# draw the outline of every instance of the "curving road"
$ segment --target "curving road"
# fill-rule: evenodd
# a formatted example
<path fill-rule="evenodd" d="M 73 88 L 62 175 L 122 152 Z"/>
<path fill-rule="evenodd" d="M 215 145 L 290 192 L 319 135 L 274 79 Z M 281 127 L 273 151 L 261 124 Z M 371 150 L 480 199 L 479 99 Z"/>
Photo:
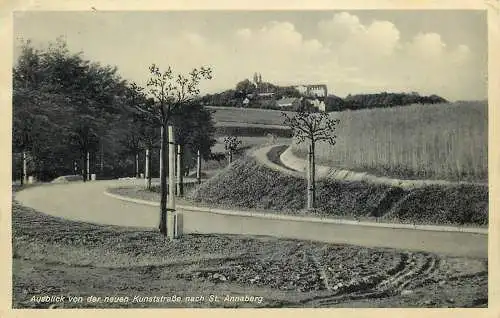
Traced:
<path fill-rule="evenodd" d="M 486 258 L 488 254 L 488 235 L 472 233 L 430 231 L 407 229 L 399 229 L 343 224 L 322 223 L 305 221 L 270 219 L 238 215 L 225 215 L 207 212 L 183 210 L 184 232 L 266 235 L 374 247 L 387 247 L 444 254 L 458 256 L 481 257 Z M 158 220 L 158 207 L 122 201 L 104 194 L 107 187 L 135 184 L 143 184 L 143 180 L 112 180 L 110 181 L 78 182 L 67 184 L 54 184 L 26 189 L 17 193 L 15 199 L 25 206 L 46 214 L 71 220 L 110 225 L 156 228 Z"/>

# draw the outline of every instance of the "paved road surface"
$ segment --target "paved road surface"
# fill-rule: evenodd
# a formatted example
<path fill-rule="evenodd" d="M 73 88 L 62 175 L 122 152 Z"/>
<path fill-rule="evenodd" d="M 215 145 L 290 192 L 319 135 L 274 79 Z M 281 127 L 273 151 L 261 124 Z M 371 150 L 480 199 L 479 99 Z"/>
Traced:
<path fill-rule="evenodd" d="M 204 212 L 184 211 L 184 232 L 266 235 L 368 246 L 389 247 L 446 254 L 458 256 L 487 257 L 488 236 L 483 234 L 451 232 L 436 232 L 416 230 L 384 228 L 337 224 L 328 224 L 282 220 L 275 220 L 243 216 L 223 215 Z M 121 201 L 104 194 L 105 189 L 111 186 L 128 185 L 139 182 L 143 184 L 143 180 L 77 182 L 69 184 L 51 185 L 29 188 L 17 193 L 16 198 L 21 204 L 47 214 L 71 220 L 102 224 L 153 228 L 157 228 L 159 212 L 157 207 Z"/>

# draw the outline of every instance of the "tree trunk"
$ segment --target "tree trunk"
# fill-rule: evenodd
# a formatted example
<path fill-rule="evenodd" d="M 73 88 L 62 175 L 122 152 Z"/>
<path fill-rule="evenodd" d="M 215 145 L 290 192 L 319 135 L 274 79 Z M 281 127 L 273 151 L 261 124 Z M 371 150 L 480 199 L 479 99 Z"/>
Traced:
<path fill-rule="evenodd" d="M 177 145 L 177 195 L 179 196 L 183 196 L 184 192 L 183 185 L 183 164 L 182 145 Z"/>
<path fill-rule="evenodd" d="M 307 209 L 313 209 L 315 205 L 315 180 L 314 153 L 314 144 L 312 141 L 309 147 L 308 158 L 307 181 Z"/>
<path fill-rule="evenodd" d="M 100 163 L 100 172 L 102 176 L 104 173 L 104 149 L 102 141 L 101 144 L 101 153 L 100 160 L 101 158 Z"/>
<path fill-rule="evenodd" d="M 161 147 L 162 151 L 160 152 L 161 156 L 160 161 L 161 166 L 160 175 L 160 187 L 161 191 L 160 212 L 159 230 L 163 235 L 167 235 L 167 223 L 166 225 L 167 217 L 167 180 L 165 170 L 165 166 L 168 160 L 167 155 L 167 142 L 166 135 L 167 137 L 166 127 L 166 123 L 162 123 L 161 143 Z"/>
<path fill-rule="evenodd" d="M 315 157 L 315 143 L 314 141 L 311 145 L 311 167 L 312 191 L 312 208 L 315 208 L 316 206 L 316 182 Z"/>
<path fill-rule="evenodd" d="M 198 150 L 197 153 L 197 171 L 196 176 L 198 184 L 201 184 L 201 157 L 200 150 Z"/>
<path fill-rule="evenodd" d="M 175 198 L 175 191 L 176 187 L 175 180 L 175 151 L 176 153 L 175 145 L 175 141 L 174 130 L 172 126 L 168 126 L 169 150 L 169 190 L 168 211 L 169 215 L 167 215 L 169 221 L 167 225 L 167 232 L 169 238 L 173 239 L 175 234 L 174 232 L 174 228 Z"/>
<path fill-rule="evenodd" d="M 229 151 L 228 156 L 228 161 L 230 165 L 232 162 L 232 151 Z"/>
<path fill-rule="evenodd" d="M 150 151 L 149 146 L 147 149 L 146 147 L 145 165 L 145 173 L 146 183 L 146 187 L 149 191 L 151 188 L 151 181 L 150 162 L 151 160 L 150 155 Z"/>

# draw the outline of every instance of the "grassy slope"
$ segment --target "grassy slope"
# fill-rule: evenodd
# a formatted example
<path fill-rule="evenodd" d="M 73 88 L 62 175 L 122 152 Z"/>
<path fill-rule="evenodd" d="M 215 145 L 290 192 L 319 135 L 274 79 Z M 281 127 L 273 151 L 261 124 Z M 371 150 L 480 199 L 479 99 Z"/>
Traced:
<path fill-rule="evenodd" d="M 317 182 L 317 207 L 316 214 L 349 218 L 365 218 L 409 223 L 428 224 L 488 225 L 488 186 L 453 186 L 443 187 L 431 186 L 419 189 L 409 190 L 382 185 L 374 185 L 361 182 L 346 182 L 329 180 Z M 306 205 L 306 184 L 305 180 L 286 175 L 257 164 L 254 159 L 248 157 L 234 162 L 228 169 L 210 179 L 190 194 L 190 199 L 201 203 L 236 207 L 273 210 L 278 213 L 297 212 Z"/>

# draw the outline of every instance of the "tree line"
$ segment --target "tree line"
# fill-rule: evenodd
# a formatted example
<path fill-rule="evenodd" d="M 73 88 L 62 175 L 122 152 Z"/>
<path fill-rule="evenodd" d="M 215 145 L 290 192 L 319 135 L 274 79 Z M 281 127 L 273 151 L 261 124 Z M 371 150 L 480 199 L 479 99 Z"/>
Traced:
<path fill-rule="evenodd" d="M 13 179 L 23 179 L 23 157 L 27 158 L 29 174 L 44 182 L 61 175 L 81 174 L 85 181 L 89 179 L 88 172 L 95 173 L 101 178 L 114 178 L 120 176 L 135 175 L 139 173 L 139 166 L 145 163 L 145 151 L 159 153 L 162 124 L 148 110 L 154 109 L 162 101 L 147 93 L 140 86 L 124 79 L 118 73 L 117 68 L 84 59 L 83 53 L 71 53 L 63 40 L 58 39 L 44 48 L 36 47 L 28 40 L 21 43 L 19 56 L 13 69 L 13 138 L 12 142 L 13 162 Z M 215 143 L 212 113 L 193 100 L 185 100 L 190 107 L 173 109 L 164 124 L 175 124 L 178 144 L 183 146 L 181 156 L 184 168 L 195 166 L 197 151 L 206 161 L 211 156 L 210 149 Z"/>
<path fill-rule="evenodd" d="M 306 104 L 308 96 L 302 94 L 292 86 L 280 86 L 265 82 L 260 83 L 259 87 L 249 80 L 245 79 L 237 83 L 234 89 L 230 89 L 219 93 L 209 94 L 201 97 L 200 100 L 203 104 L 213 106 L 238 107 L 243 107 L 269 109 L 282 109 L 276 105 L 276 101 L 282 98 L 304 98 Z M 326 110 L 330 112 L 348 110 L 356 110 L 368 108 L 381 108 L 410 105 L 413 104 L 426 104 L 447 103 L 447 100 L 437 95 L 423 96 L 416 92 L 406 93 L 396 93 L 380 92 L 382 93 L 348 95 L 347 97 L 343 98 L 333 95 L 318 99 L 325 102 Z M 272 96 L 266 95 L 266 93 L 272 93 Z M 248 97 L 248 103 L 243 102 Z"/>
<path fill-rule="evenodd" d="M 447 100 L 437 95 L 423 96 L 415 92 L 409 93 L 393 93 L 381 92 L 383 93 L 347 95 L 344 99 L 333 95 L 327 97 L 325 101 L 326 107 L 328 111 L 332 111 L 355 110 L 373 108 L 384 108 L 417 104 L 429 104 L 448 103 Z"/>

